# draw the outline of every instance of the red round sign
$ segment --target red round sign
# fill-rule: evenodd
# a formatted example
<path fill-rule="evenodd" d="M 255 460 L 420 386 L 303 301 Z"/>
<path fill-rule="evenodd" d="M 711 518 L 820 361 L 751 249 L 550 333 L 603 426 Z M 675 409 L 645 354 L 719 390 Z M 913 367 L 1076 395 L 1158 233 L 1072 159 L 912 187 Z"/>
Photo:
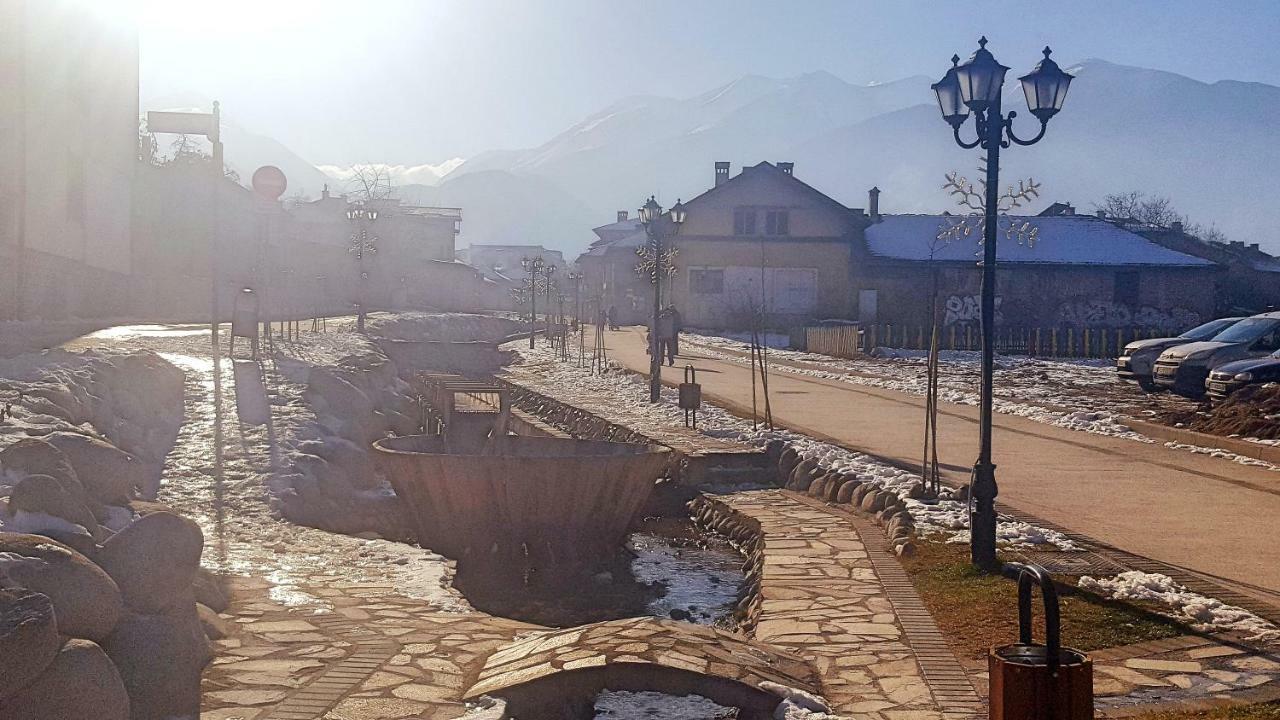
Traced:
<path fill-rule="evenodd" d="M 280 197 L 287 187 L 287 181 L 283 172 L 277 167 L 268 165 L 258 168 L 253 174 L 251 182 L 255 194 L 264 199 L 274 201 Z"/>

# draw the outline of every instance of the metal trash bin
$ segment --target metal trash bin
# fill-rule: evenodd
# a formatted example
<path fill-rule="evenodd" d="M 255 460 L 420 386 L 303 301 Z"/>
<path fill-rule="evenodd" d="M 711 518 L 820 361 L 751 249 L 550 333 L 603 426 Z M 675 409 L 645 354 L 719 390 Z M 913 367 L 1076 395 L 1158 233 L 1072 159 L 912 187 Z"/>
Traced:
<path fill-rule="evenodd" d="M 1092 674 L 1092 662 L 1083 652 L 1061 646 L 1058 597 L 1051 578 L 1044 568 L 1034 564 L 1009 563 L 1004 566 L 1006 575 L 1016 575 L 1018 581 L 1019 643 L 992 648 L 989 656 L 990 704 L 989 717 L 993 720 L 1088 720 L 1094 717 Z M 1046 629 L 1045 645 L 1032 643 L 1031 588 L 1033 583 L 1040 586 L 1043 597 Z"/>
<path fill-rule="evenodd" d="M 696 428 L 697 412 L 701 403 L 701 387 L 696 381 L 696 371 L 691 364 L 687 364 L 684 369 L 684 376 L 683 381 L 678 387 L 679 396 L 678 405 L 684 412 L 684 418 L 686 427 Z"/>

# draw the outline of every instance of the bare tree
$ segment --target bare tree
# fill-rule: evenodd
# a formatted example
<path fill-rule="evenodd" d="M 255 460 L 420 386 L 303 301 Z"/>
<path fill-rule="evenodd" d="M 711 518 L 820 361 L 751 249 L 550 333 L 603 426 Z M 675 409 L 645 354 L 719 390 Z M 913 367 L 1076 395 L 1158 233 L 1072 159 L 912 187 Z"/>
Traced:
<path fill-rule="evenodd" d="M 1101 203 L 1094 203 L 1095 209 L 1102 210 L 1109 216 L 1117 219 L 1134 221 L 1143 224 L 1166 228 L 1176 221 L 1185 221 L 1184 217 L 1177 213 L 1170 198 L 1162 196 L 1149 196 L 1137 190 L 1106 195 Z"/>
<path fill-rule="evenodd" d="M 1118 220 L 1134 222 L 1155 227 L 1166 228 L 1170 227 L 1176 222 L 1182 223 L 1184 232 L 1207 242 L 1227 243 L 1228 239 L 1224 233 L 1211 224 L 1207 226 L 1191 222 L 1189 217 L 1178 212 L 1170 198 L 1163 196 L 1149 196 L 1137 190 L 1105 195 L 1101 203 L 1094 203 L 1095 209 L 1104 211 L 1106 215 Z"/>
<path fill-rule="evenodd" d="M 385 166 L 366 163 L 352 167 L 353 175 L 346 181 L 346 193 L 354 202 L 371 202 L 389 199 L 395 194 L 389 171 Z"/>

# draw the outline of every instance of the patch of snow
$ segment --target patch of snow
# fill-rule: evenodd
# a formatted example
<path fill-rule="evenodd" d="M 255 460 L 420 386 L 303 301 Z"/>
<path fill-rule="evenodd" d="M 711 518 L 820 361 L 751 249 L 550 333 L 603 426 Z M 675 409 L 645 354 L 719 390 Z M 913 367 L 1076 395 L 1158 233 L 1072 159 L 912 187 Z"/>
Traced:
<path fill-rule="evenodd" d="M 684 427 L 683 412 L 677 407 L 678 390 L 663 386 L 661 403 L 647 403 L 648 382 L 611 361 L 609 370 L 602 375 L 592 375 L 588 368 L 578 368 L 575 363 L 558 361 L 555 352 L 541 343 L 532 351 L 518 341 L 502 346 L 520 354 L 524 362 L 506 369 L 511 379 L 558 400 L 580 407 L 644 434 L 647 430 L 657 434 L 671 427 Z M 921 482 L 920 475 L 891 466 L 874 458 L 791 431 L 757 425 L 705 400 L 698 419 L 698 433 L 761 448 L 776 439 L 784 441 L 806 459 L 812 459 L 823 467 L 856 475 L 865 484 L 894 492 L 903 499 L 921 535 L 941 535 L 950 542 L 968 542 L 968 504 L 947 498 L 931 505 L 906 497 L 913 486 Z M 998 522 L 998 536 L 1007 546 L 1024 547 L 1049 544 L 1065 550 L 1077 547 L 1069 539 L 1059 533 L 1002 516 Z"/>
<path fill-rule="evenodd" d="M 1270 462 L 1242 455 L 1218 448 L 1207 447 L 1174 441 L 1167 441 L 1163 445 L 1168 448 L 1187 451 L 1197 454 L 1202 454 L 1217 458 L 1229 460 L 1238 464 L 1263 468 L 1273 471 L 1280 471 L 1280 466 Z"/>
<path fill-rule="evenodd" d="M 1248 611 L 1190 591 L 1166 575 L 1139 571 L 1126 571 L 1112 578 L 1099 579 L 1088 576 L 1080 577 L 1079 587 L 1110 598 L 1153 602 L 1169 608 L 1178 619 L 1188 621 L 1199 629 L 1207 631 L 1234 631 L 1244 633 L 1253 641 L 1273 642 L 1280 639 L 1280 628 Z"/>

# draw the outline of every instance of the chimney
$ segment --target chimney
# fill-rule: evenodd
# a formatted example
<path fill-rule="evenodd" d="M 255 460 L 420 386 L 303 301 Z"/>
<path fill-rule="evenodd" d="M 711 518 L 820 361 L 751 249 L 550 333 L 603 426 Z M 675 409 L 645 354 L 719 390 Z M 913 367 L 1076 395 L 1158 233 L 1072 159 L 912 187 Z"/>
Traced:
<path fill-rule="evenodd" d="M 1178 234 L 1183 234 L 1184 229 L 1182 221 L 1173 221 L 1171 224 L 1171 230 Z"/>
<path fill-rule="evenodd" d="M 879 198 L 880 192 L 879 188 L 874 186 L 869 190 L 868 197 L 868 212 L 873 221 L 878 221 L 880 217 L 879 208 Z"/>
<path fill-rule="evenodd" d="M 1069 216 L 1075 216 L 1075 207 L 1069 203 L 1064 203 L 1064 207 L 1063 214 Z"/>
<path fill-rule="evenodd" d="M 794 162 L 777 162 L 776 165 L 782 172 L 788 175 L 793 175 L 794 166 Z"/>
<path fill-rule="evenodd" d="M 1253 243 L 1248 246 L 1251 250 L 1260 252 L 1260 244 L 1258 243 Z"/>
<path fill-rule="evenodd" d="M 715 186 L 718 186 L 729 179 L 730 163 L 723 161 L 717 161 L 715 164 Z"/>
<path fill-rule="evenodd" d="M 1102 219 L 1106 219 L 1106 210 L 1099 209 L 1095 211 L 1096 217 Z"/>
<path fill-rule="evenodd" d="M 617 222 L 623 222 L 628 220 L 629 216 L 629 210 L 618 210 L 617 213 Z"/>

